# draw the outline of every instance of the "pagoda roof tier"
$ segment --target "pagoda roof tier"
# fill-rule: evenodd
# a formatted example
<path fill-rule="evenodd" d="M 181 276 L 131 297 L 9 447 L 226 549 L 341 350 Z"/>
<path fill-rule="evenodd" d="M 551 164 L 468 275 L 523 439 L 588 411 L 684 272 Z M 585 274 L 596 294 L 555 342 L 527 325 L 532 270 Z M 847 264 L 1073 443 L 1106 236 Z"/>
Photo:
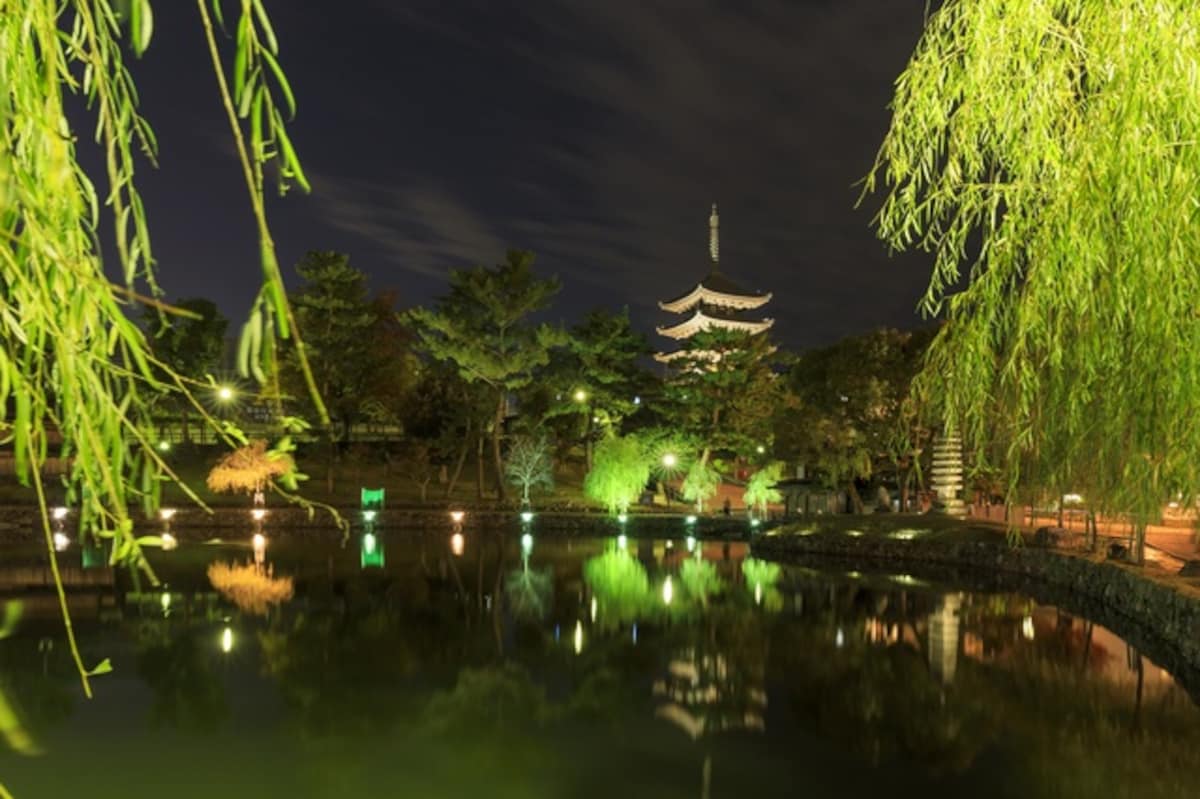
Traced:
<path fill-rule="evenodd" d="M 749 292 L 719 272 L 714 270 L 689 292 L 672 300 L 658 303 L 661 309 L 675 313 L 682 313 L 701 303 L 708 305 L 743 310 L 755 309 L 769 302 L 773 294 Z"/>
<path fill-rule="evenodd" d="M 765 319 L 757 321 L 741 319 L 732 316 L 714 314 L 711 310 L 698 310 L 688 319 L 678 324 L 668 327 L 656 327 L 657 332 L 661 335 L 676 339 L 683 339 L 688 338 L 698 332 L 714 327 L 727 330 L 745 332 L 753 335 L 764 332 L 773 325 L 773 319 Z"/>

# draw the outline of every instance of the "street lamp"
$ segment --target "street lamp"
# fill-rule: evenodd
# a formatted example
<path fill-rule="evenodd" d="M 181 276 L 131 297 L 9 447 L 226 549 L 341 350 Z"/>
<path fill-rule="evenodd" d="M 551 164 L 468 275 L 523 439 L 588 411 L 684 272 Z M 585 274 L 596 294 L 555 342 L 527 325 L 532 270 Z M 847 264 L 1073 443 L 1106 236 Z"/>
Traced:
<path fill-rule="evenodd" d="M 672 453 L 667 453 L 662 456 L 662 465 L 668 469 L 674 468 L 678 462 L 677 456 Z"/>
<path fill-rule="evenodd" d="M 224 403 L 230 402 L 234 399 L 235 395 L 234 389 L 226 384 L 218 387 L 216 394 L 218 400 Z"/>
<path fill-rule="evenodd" d="M 588 394 L 584 389 L 580 388 L 574 392 L 573 397 L 574 401 L 580 403 L 584 403 L 588 398 Z"/>

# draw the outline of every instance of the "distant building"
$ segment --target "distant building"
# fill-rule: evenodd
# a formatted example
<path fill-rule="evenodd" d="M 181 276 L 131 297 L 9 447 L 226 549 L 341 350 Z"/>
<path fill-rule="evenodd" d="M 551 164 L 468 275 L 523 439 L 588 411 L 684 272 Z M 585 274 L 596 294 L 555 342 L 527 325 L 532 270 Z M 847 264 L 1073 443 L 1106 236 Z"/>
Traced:
<path fill-rule="evenodd" d="M 675 299 L 658 303 L 664 311 L 682 316 L 682 320 L 670 325 L 656 327 L 659 334 L 677 341 L 683 341 L 701 331 L 713 327 L 742 331 L 755 335 L 764 332 L 772 326 L 773 318 L 758 318 L 752 313 L 770 301 L 772 294 L 747 291 L 721 272 L 719 264 L 719 220 L 715 203 L 710 218 L 710 272 L 692 289 Z M 683 350 L 675 348 L 655 355 L 655 359 L 666 364 L 680 355 Z"/>

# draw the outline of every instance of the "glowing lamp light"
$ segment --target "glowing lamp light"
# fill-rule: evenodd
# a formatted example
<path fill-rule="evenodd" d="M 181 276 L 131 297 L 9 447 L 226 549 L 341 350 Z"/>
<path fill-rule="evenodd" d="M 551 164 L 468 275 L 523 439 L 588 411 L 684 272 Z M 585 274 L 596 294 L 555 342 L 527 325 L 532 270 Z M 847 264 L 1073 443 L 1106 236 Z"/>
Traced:
<path fill-rule="evenodd" d="M 756 449 L 757 454 L 765 454 L 765 447 L 762 445 L 758 445 Z"/>
<path fill-rule="evenodd" d="M 362 515 L 365 522 L 373 522 L 377 515 L 377 510 L 364 510 Z"/>
<path fill-rule="evenodd" d="M 577 655 L 581 653 L 583 646 L 583 630 L 581 621 L 577 620 L 577 621 L 574 631 L 573 639 L 574 651 Z"/>
<path fill-rule="evenodd" d="M 157 445 L 157 449 L 162 452 L 168 452 L 171 448 L 171 443 L 165 440 L 160 440 Z"/>
<path fill-rule="evenodd" d="M 620 513 L 617 517 L 618 523 L 623 525 L 627 523 L 628 517 L 626 513 Z"/>
<path fill-rule="evenodd" d="M 227 654 L 232 651 L 234 644 L 234 636 L 231 627 L 226 626 L 221 633 L 220 644 L 222 652 Z"/>
<path fill-rule="evenodd" d="M 578 389 L 574 392 L 573 397 L 574 401 L 577 402 L 582 403 L 586 401 L 588 396 L 586 391 L 582 389 Z"/>
<path fill-rule="evenodd" d="M 160 508 L 159 512 L 159 516 L 162 521 L 168 522 L 176 515 L 177 511 L 175 508 Z"/>
<path fill-rule="evenodd" d="M 1035 631 L 1034 622 L 1032 616 L 1025 616 L 1022 622 L 1022 635 L 1027 640 L 1034 640 L 1035 636 Z"/>
<path fill-rule="evenodd" d="M 454 533 L 450 539 L 451 553 L 457 557 L 461 557 L 463 555 L 465 547 L 465 539 L 461 533 Z"/>
<path fill-rule="evenodd" d="M 633 399 L 633 404 L 636 406 L 640 406 L 641 402 L 641 400 L 640 396 L 635 396 Z"/>
<path fill-rule="evenodd" d="M 228 402 L 234 400 L 235 392 L 230 386 L 220 386 L 217 390 L 216 395 L 218 400 L 222 402 Z"/>
<path fill-rule="evenodd" d="M 532 550 L 534 541 L 533 536 L 529 533 L 524 533 L 521 538 L 521 549 L 525 554 L 529 554 Z"/>
<path fill-rule="evenodd" d="M 522 522 L 527 524 L 531 522 L 534 517 L 534 512 L 527 510 L 520 512 L 520 518 Z"/>
<path fill-rule="evenodd" d="M 835 639 L 835 644 L 838 648 L 842 648 L 845 642 L 845 638 L 843 630 L 839 627 L 836 632 Z"/>
<path fill-rule="evenodd" d="M 167 591 L 165 591 L 161 594 L 160 601 L 161 607 L 165 615 L 169 611 L 172 600 L 171 594 Z"/>
<path fill-rule="evenodd" d="M 695 524 L 698 518 L 694 515 L 688 515 L 685 519 L 685 523 L 690 526 Z"/>
<path fill-rule="evenodd" d="M 761 524 L 760 520 L 756 518 L 752 518 L 750 521 L 751 528 L 758 528 Z"/>
<path fill-rule="evenodd" d="M 598 603 L 597 598 L 593 596 L 590 603 L 590 619 L 592 623 L 595 623 L 597 617 L 598 611 Z"/>
<path fill-rule="evenodd" d="M 450 517 L 453 522 L 457 524 L 461 523 L 464 519 L 465 515 L 464 511 L 460 510 L 454 510 L 450 512 Z"/>
<path fill-rule="evenodd" d="M 662 589 L 662 597 L 665 605 L 670 605 L 672 602 L 674 594 L 672 578 L 668 575 L 664 581 Z"/>
<path fill-rule="evenodd" d="M 264 508 L 253 508 L 251 511 L 252 518 L 256 521 L 262 521 L 267 514 L 267 510 Z"/>
<path fill-rule="evenodd" d="M 52 518 L 56 521 L 62 521 L 69 515 L 69 509 L 65 507 L 59 506 L 53 508 L 51 511 Z"/>
<path fill-rule="evenodd" d="M 161 548 L 165 551 L 174 551 L 178 546 L 178 542 L 174 535 L 170 533 L 163 533 L 161 536 Z"/>
<path fill-rule="evenodd" d="M 676 455 L 672 453 L 667 453 L 662 456 L 662 465 L 667 468 L 672 468 L 676 466 L 678 462 L 678 459 Z"/>
<path fill-rule="evenodd" d="M 56 552 L 63 552 L 70 546 L 70 539 L 64 534 L 60 532 L 53 533 L 53 545 Z"/>
<path fill-rule="evenodd" d="M 617 541 L 617 545 L 619 550 L 625 550 L 627 546 L 627 539 L 626 535 L 622 533 L 618 536 Z"/>
<path fill-rule="evenodd" d="M 861 530 L 851 529 L 844 532 L 848 536 L 857 538 L 863 536 L 864 534 Z"/>

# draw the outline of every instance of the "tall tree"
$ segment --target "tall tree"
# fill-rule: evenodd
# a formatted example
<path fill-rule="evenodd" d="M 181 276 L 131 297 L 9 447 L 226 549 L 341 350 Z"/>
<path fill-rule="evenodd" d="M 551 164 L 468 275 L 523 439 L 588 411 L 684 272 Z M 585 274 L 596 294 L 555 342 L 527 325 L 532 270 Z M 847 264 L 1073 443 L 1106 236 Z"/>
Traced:
<path fill-rule="evenodd" d="M 777 350 L 767 336 L 713 328 L 697 333 L 686 341 L 683 354 L 673 362 L 674 374 L 667 382 L 665 392 L 669 408 L 668 414 L 681 431 L 694 437 L 703 446 L 699 460 L 706 465 L 713 451 L 728 451 L 740 456 L 750 455 L 770 440 L 771 420 L 780 397 L 781 387 L 776 374 Z"/>
<path fill-rule="evenodd" d="M 652 388 L 656 379 L 640 362 L 653 351 L 645 336 L 632 328 L 627 308 L 617 313 L 598 308 L 587 314 L 583 320 L 569 329 L 565 345 L 554 352 L 544 380 L 540 381 L 548 398 L 547 406 L 542 415 L 543 421 L 562 420 L 578 421 L 576 432 L 584 442 L 587 469 L 592 467 L 592 447 L 597 437 L 618 429 L 623 420 L 641 408 L 643 399 Z"/>
<path fill-rule="evenodd" d="M 903 495 L 915 459 L 925 446 L 925 428 L 911 424 L 907 405 L 912 379 L 923 361 L 933 331 L 906 332 L 882 328 L 860 336 L 849 337 L 829 347 L 811 350 L 800 355 L 787 376 L 787 387 L 793 401 L 785 404 L 775 418 L 775 453 L 801 462 L 833 484 L 844 486 L 859 511 L 863 506 L 854 483 L 884 470 L 894 470 Z"/>
<path fill-rule="evenodd" d="M 386 396 L 390 387 L 402 381 L 406 353 L 403 336 L 388 296 L 372 299 L 368 294 L 365 273 L 349 264 L 349 255 L 334 252 L 309 251 L 295 268 L 305 283 L 292 297 L 298 320 L 307 335 L 307 352 L 313 375 L 342 441 L 348 440 L 351 426 L 360 416 L 365 402 L 380 393 Z M 286 372 L 288 386 L 297 394 L 302 386 L 302 375 L 293 367 Z M 286 364 L 295 366 L 294 349 Z"/>
<path fill-rule="evenodd" d="M 1024 485 L 1022 464 L 1036 462 L 1039 479 L 1050 488 L 1070 481 L 1102 510 L 1132 513 L 1140 536 L 1175 490 L 1191 498 L 1200 482 L 1200 345 L 1200 321 L 1194 299 L 1200 291 L 1200 234 L 1195 205 L 1200 188 L 1200 6 L 1192 2 L 1143 2 L 1139 0 L 948 0 L 929 20 L 916 53 L 896 85 L 894 117 L 866 189 L 881 183 L 888 189 L 878 220 L 880 235 L 895 248 L 920 247 L 935 254 L 933 273 L 923 307 L 949 320 L 934 343 L 918 388 L 931 402 L 932 416 L 958 428 L 980 461 L 1000 468 L 1012 499 Z"/>
<path fill-rule="evenodd" d="M 144 318 L 152 350 L 156 358 L 179 375 L 194 379 L 201 379 L 219 366 L 224 350 L 228 321 L 219 311 L 213 301 L 202 298 L 188 298 L 175 304 L 188 315 L 168 314 L 156 307 L 147 307 Z M 188 439 L 188 418 L 190 403 L 185 398 L 174 396 L 175 404 L 181 413 L 183 439 Z"/>
<path fill-rule="evenodd" d="M 471 270 L 457 270 L 450 274 L 450 291 L 432 308 L 417 308 L 409 313 L 423 348 L 430 357 L 453 364 L 464 381 L 486 385 L 493 393 L 493 414 L 489 425 L 498 498 L 504 500 L 506 495 L 501 443 L 507 403 L 510 394 L 529 385 L 536 369 L 548 364 L 550 348 L 565 341 L 562 332 L 545 324 L 535 325 L 528 317 L 547 307 L 560 288 L 557 278 L 539 279 L 533 273 L 534 254 L 526 251 L 510 250 L 504 263 L 492 268 L 479 267 Z"/>

